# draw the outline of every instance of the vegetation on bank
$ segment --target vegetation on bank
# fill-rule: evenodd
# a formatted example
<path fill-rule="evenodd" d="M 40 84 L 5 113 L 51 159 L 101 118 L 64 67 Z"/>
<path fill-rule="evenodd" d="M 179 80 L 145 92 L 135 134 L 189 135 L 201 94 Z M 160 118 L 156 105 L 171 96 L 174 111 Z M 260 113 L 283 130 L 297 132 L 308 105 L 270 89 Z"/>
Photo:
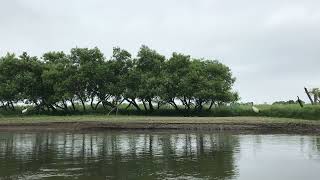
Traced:
<path fill-rule="evenodd" d="M 83 115 L 61 116 L 39 115 L 30 115 L 28 116 L 0 116 L 0 127 L 2 123 L 3 124 L 38 123 L 64 122 L 80 122 L 114 123 L 120 124 L 124 123 L 129 125 L 131 123 L 145 123 L 150 124 L 155 123 L 172 124 L 170 123 L 205 124 L 207 123 L 226 124 L 279 124 L 277 123 L 284 124 L 294 123 L 297 124 L 311 124 L 320 125 L 320 121 L 308 120 L 296 119 L 288 118 L 266 117 L 249 117 L 245 116 L 231 117 L 179 117 L 157 116 L 124 116 L 120 115 L 116 116 L 112 115 L 111 116 L 99 115 Z"/>
<path fill-rule="evenodd" d="M 169 59 L 146 46 L 142 46 L 134 58 L 128 51 L 118 48 L 114 48 L 112 57 L 106 58 L 98 48 L 74 48 L 67 54 L 63 52 L 49 52 L 40 57 L 34 57 L 24 53 L 19 57 L 10 53 L 0 58 L 0 116 L 21 116 L 23 111 L 25 115 L 88 115 L 92 114 L 99 115 L 121 115 L 176 116 L 206 116 L 210 117 L 235 116 L 257 116 L 280 117 L 304 119 L 320 119 L 320 106 L 305 105 L 302 109 L 295 101 L 277 102 L 273 105 L 255 105 L 261 112 L 255 113 L 250 104 L 242 105 L 235 103 L 239 98 L 237 93 L 231 90 L 235 80 L 229 68 L 216 60 L 198 59 L 183 54 L 173 53 Z"/>
<path fill-rule="evenodd" d="M 182 114 L 187 115 L 214 111 L 214 107 L 220 106 L 234 102 L 238 100 L 238 93 L 231 91 L 235 80 L 229 68 L 216 60 L 198 59 L 183 54 L 175 53 L 168 59 L 164 56 L 146 46 L 142 46 L 134 58 L 128 51 L 118 48 L 114 48 L 112 58 L 106 58 L 98 48 L 72 48 L 69 54 L 62 52 L 49 52 L 40 57 L 34 57 L 24 53 L 19 57 L 9 53 L 5 56 L 0 58 L 0 109 L 9 113 L 16 110 L 19 104 L 32 106 L 33 113 L 62 114 L 93 113 L 110 113 L 119 109 L 124 114 L 158 114 L 163 111 L 167 114 Z M 121 107 L 123 103 L 127 103 L 127 107 Z"/>
<path fill-rule="evenodd" d="M 92 110 L 89 108 L 84 112 L 80 107 L 78 111 L 74 111 L 66 112 L 61 110 L 55 112 L 43 111 L 45 112 L 40 112 L 30 109 L 27 114 L 22 115 L 21 110 L 27 107 L 16 107 L 15 111 L 8 111 L 0 110 L 0 116 L 7 117 L 13 116 L 32 117 L 35 115 L 58 115 L 58 118 L 63 116 L 90 115 L 95 115 L 99 116 L 102 115 L 108 117 L 112 116 L 116 114 L 122 116 L 153 116 L 174 117 L 180 116 L 197 117 L 229 117 L 233 116 L 258 117 L 273 117 L 292 118 L 299 119 L 316 120 L 320 120 L 320 105 L 306 105 L 302 108 L 297 104 L 279 105 L 281 104 L 273 105 L 255 105 L 260 111 L 259 113 L 255 113 L 250 105 L 236 105 L 236 104 L 225 106 L 216 107 L 210 110 L 206 109 L 201 111 L 177 111 L 173 108 L 167 105 L 153 111 L 139 111 L 132 107 L 126 109 L 127 104 L 124 104 L 119 107 L 118 111 L 114 111 L 109 114 L 109 109 L 107 110 L 101 107 L 95 110 Z"/>

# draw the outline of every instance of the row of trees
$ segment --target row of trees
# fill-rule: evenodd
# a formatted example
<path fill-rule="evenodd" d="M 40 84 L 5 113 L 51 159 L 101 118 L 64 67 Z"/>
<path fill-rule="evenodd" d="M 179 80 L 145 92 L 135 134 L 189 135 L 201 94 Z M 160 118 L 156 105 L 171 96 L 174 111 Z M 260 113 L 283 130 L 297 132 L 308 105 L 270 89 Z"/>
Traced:
<path fill-rule="evenodd" d="M 178 111 L 183 110 L 203 110 L 205 105 L 210 109 L 216 105 L 236 101 L 238 97 L 237 93 L 232 91 L 232 86 L 235 81 L 229 68 L 216 60 L 194 59 L 187 55 L 175 53 L 167 60 L 164 56 L 146 46 L 142 46 L 135 58 L 127 51 L 117 47 L 113 49 L 113 56 L 107 60 L 98 48 L 73 48 L 68 55 L 63 52 L 47 52 L 40 58 L 31 56 L 25 53 L 18 57 L 9 53 L 0 59 L 0 106 L 6 110 L 14 109 L 16 103 L 32 104 L 38 111 L 77 111 L 79 107 L 84 111 L 89 107 L 94 110 L 101 106 L 107 109 L 115 109 L 125 102 L 128 107 L 132 106 L 139 110 L 151 111 L 164 105 L 170 105 Z"/>
<path fill-rule="evenodd" d="M 278 105 L 276 104 L 282 105 L 297 104 L 299 104 L 299 100 L 290 100 L 286 101 L 276 101 L 271 104 L 274 105 Z M 305 104 L 305 102 L 301 100 L 300 100 L 302 104 Z"/>

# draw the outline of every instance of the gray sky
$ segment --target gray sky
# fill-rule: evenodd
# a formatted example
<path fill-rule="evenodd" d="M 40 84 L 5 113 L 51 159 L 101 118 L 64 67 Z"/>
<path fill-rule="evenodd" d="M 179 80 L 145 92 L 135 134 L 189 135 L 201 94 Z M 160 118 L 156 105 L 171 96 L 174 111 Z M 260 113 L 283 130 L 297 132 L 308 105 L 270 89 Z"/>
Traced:
<path fill-rule="evenodd" d="M 320 0 L 270 0 L 266 1 L 250 0 L 145 0 L 120 0 L 114 1 L 100 0 L 0 0 L 0 56 L 9 51 L 20 54 L 24 50 L 33 55 L 40 55 L 47 51 L 56 50 L 67 51 L 74 47 L 99 47 L 108 58 L 112 52 L 112 47 L 119 46 L 135 54 L 143 43 L 169 57 L 173 51 L 188 54 L 200 58 L 218 59 L 222 62 L 230 66 L 237 81 L 234 89 L 238 91 L 243 101 L 252 101 L 259 103 L 295 99 L 298 94 L 303 100 L 307 100 L 303 90 L 303 86 L 312 87 L 320 87 L 319 79 L 320 75 Z"/>

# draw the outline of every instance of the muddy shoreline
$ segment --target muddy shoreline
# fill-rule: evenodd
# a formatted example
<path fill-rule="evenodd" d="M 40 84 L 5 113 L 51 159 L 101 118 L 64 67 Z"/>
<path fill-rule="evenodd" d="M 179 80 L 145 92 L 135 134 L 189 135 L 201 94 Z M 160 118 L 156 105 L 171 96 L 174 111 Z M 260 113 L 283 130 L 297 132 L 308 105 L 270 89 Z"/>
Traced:
<path fill-rule="evenodd" d="M 272 133 L 286 133 L 309 134 L 320 134 L 320 125 L 311 124 L 295 123 L 146 123 L 133 123 L 135 122 L 129 123 L 101 122 L 49 122 L 27 123 L 12 123 L 0 124 L 0 131 L 66 131 L 95 131 L 118 130 L 175 130 L 206 131 L 226 131 L 239 132 Z"/>

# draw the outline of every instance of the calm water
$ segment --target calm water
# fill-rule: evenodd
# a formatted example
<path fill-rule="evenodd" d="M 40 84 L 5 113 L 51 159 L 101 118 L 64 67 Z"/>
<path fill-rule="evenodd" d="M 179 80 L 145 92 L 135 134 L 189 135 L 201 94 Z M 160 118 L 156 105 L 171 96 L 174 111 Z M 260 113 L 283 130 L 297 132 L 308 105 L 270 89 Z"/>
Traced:
<path fill-rule="evenodd" d="M 0 179 L 87 179 L 91 180 L 100 179 L 210 179 L 276 180 L 303 180 L 320 180 L 320 136 L 284 135 L 237 135 L 226 133 L 197 132 L 193 133 L 177 132 L 156 132 L 142 131 L 140 132 L 105 132 L 83 133 L 22 133 L 0 132 Z"/>

